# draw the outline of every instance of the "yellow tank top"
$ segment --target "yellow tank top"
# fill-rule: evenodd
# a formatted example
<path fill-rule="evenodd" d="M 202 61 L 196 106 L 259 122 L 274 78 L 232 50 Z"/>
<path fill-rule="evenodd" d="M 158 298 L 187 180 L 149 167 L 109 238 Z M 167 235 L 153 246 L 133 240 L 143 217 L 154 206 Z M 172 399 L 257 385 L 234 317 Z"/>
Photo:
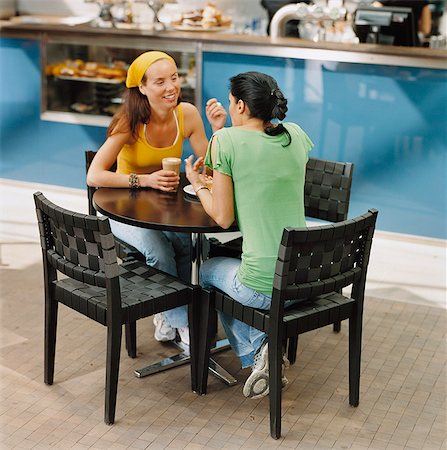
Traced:
<path fill-rule="evenodd" d="M 153 172 L 156 168 L 160 169 L 162 159 L 166 157 L 176 157 L 181 158 L 184 138 L 184 116 L 180 103 L 174 110 L 174 115 L 177 127 L 177 134 L 173 144 L 170 146 L 162 148 L 153 147 L 147 141 L 145 132 L 146 130 L 146 124 L 140 125 L 138 132 L 138 138 L 135 143 L 124 145 L 117 157 L 117 168 L 116 173 L 125 174 L 135 173 L 140 174 Z"/>

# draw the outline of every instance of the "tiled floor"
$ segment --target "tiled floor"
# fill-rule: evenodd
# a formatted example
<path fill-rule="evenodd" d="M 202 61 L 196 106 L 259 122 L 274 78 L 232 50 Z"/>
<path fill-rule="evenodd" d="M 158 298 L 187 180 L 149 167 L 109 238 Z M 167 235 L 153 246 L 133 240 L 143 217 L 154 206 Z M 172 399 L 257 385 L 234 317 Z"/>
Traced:
<path fill-rule="evenodd" d="M 329 327 L 301 336 L 297 363 L 286 372 L 290 382 L 283 394 L 283 437 L 276 442 L 269 437 L 268 399 L 248 400 L 241 395 L 242 383 L 247 374 L 240 370 L 231 350 L 216 357 L 241 382 L 230 389 L 211 377 L 208 396 L 200 397 L 189 391 L 189 366 L 184 366 L 150 377 L 139 379 L 133 376 L 133 370 L 175 352 L 170 346 L 157 343 L 152 336 L 153 326 L 150 319 L 140 320 L 138 328 L 138 358 L 131 361 L 123 351 L 121 363 L 116 423 L 113 427 L 103 424 L 103 407 L 105 328 L 61 306 L 60 313 L 54 386 L 46 386 L 43 381 L 43 307 L 40 254 L 31 193 L 39 189 L 55 202 L 78 211 L 86 211 L 85 192 L 4 181 L 0 182 L 1 203 L 0 254 L 1 317 L 0 350 L 0 448 L 67 449 L 163 449 L 241 448 L 358 449 L 447 449 L 446 430 L 446 242 L 377 232 L 373 247 L 365 307 L 360 406 L 352 409 L 348 404 L 347 357 L 347 325 L 343 325 L 341 333 L 335 335 Z"/>

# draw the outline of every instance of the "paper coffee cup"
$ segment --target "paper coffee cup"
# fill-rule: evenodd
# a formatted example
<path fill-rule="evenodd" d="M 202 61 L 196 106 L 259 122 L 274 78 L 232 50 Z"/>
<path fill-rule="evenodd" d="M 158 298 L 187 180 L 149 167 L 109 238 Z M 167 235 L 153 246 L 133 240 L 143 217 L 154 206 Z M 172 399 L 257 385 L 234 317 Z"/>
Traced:
<path fill-rule="evenodd" d="M 178 176 L 180 173 L 181 160 L 180 158 L 172 157 L 167 157 L 162 159 L 162 166 L 163 170 L 175 171 Z M 177 192 L 177 188 L 174 189 L 173 192 Z"/>

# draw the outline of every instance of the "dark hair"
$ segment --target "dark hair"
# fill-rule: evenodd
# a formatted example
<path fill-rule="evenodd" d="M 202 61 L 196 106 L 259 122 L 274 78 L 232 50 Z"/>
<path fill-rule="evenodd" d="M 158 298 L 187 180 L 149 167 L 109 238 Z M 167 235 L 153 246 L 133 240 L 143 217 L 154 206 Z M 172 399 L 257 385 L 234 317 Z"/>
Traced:
<path fill-rule="evenodd" d="M 116 133 L 123 132 L 131 132 L 132 137 L 136 140 L 138 137 L 138 128 L 139 124 L 144 124 L 149 122 L 151 114 L 151 106 L 146 96 L 140 92 L 139 87 L 133 87 L 126 90 L 123 95 L 123 104 L 115 114 L 112 119 L 107 131 L 107 135 L 108 137 Z M 145 85 L 146 79 L 146 73 L 142 79 L 141 83 Z M 181 94 L 179 96 L 177 105 L 181 102 Z"/>
<path fill-rule="evenodd" d="M 149 102 L 146 96 L 140 92 L 139 87 L 133 87 L 126 90 L 123 95 L 123 104 L 113 117 L 107 131 L 107 136 L 120 132 L 128 132 L 130 131 L 133 138 L 137 140 L 138 134 L 138 125 L 141 123 L 147 123 L 150 117 L 151 109 Z M 143 75 L 142 84 L 144 84 L 146 80 L 146 75 Z"/>
<path fill-rule="evenodd" d="M 287 146 L 291 143 L 291 137 L 287 129 L 281 123 L 275 125 L 271 123 L 272 119 L 284 120 L 287 110 L 287 101 L 274 78 L 266 74 L 258 72 L 245 72 L 230 78 L 230 90 L 231 94 L 237 101 L 241 100 L 245 102 L 249 108 L 251 117 L 261 119 L 266 125 L 264 131 L 269 135 L 273 136 L 285 133 L 288 139 Z"/>

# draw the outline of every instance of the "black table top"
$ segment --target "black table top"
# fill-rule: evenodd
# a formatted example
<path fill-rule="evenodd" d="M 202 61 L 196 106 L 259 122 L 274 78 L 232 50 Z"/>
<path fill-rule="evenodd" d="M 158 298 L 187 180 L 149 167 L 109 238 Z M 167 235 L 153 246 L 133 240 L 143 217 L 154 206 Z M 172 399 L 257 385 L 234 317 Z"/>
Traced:
<path fill-rule="evenodd" d="M 222 228 L 206 213 L 198 200 L 190 199 L 184 192 L 182 187 L 189 183 L 183 174 L 177 193 L 167 193 L 149 188 L 133 190 L 124 188 L 100 188 L 93 194 L 93 203 L 97 211 L 110 218 L 117 221 L 140 227 L 170 231 L 200 233 L 211 233 L 229 231 L 235 231 L 239 228 L 235 225 L 226 230 Z"/>

